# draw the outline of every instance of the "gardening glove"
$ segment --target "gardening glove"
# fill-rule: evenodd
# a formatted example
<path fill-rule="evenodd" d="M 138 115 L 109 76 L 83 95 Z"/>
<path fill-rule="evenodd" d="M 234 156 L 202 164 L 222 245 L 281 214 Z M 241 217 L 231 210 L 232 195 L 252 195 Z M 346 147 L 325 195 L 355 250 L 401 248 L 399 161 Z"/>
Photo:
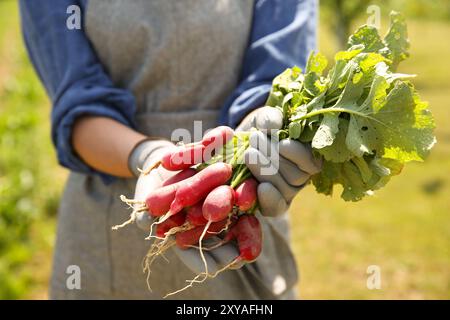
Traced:
<path fill-rule="evenodd" d="M 164 181 L 179 172 L 177 171 L 169 171 L 160 166 L 154 169 L 145 175 L 140 173 L 139 169 L 144 170 L 155 164 L 166 152 L 175 147 L 173 143 L 163 140 L 144 140 L 135 147 L 131 153 L 129 159 L 129 168 L 138 178 L 135 190 L 134 200 L 144 201 L 149 193 L 157 188 L 161 187 Z M 209 273 L 213 273 L 231 261 L 239 255 L 238 249 L 232 244 L 227 244 L 213 250 L 204 252 L 205 259 L 208 263 Z M 205 269 L 200 256 L 199 250 L 195 248 L 191 248 L 184 250 L 174 247 L 174 251 L 183 263 L 196 274 L 202 273 Z M 135 221 L 138 227 L 143 230 L 149 232 L 152 224 L 154 221 L 147 211 L 136 212 Z M 214 242 L 221 240 L 215 237 L 205 242 L 205 247 Z M 241 267 L 238 263 L 235 268 Z"/>
<path fill-rule="evenodd" d="M 280 109 L 266 106 L 257 109 L 250 113 L 241 123 L 238 127 L 236 131 L 247 131 L 253 128 L 259 129 L 250 132 L 250 146 L 246 151 L 244 157 L 245 164 L 260 183 L 257 190 L 259 204 L 261 212 L 264 216 L 270 216 L 274 217 L 286 212 L 292 200 L 309 179 L 313 175 L 321 170 L 321 162 L 313 157 L 310 146 L 291 139 L 284 139 L 278 142 L 277 131 L 283 127 L 283 115 Z"/>
<path fill-rule="evenodd" d="M 135 190 L 134 200 L 145 201 L 146 198 L 150 191 L 160 187 L 165 180 L 174 173 L 167 170 L 161 167 L 153 170 L 148 175 L 144 175 L 138 170 L 145 170 L 161 159 L 162 155 L 175 145 L 171 142 L 166 140 L 147 139 L 138 143 L 131 152 L 128 161 L 128 166 L 131 172 L 138 178 Z M 152 223 L 151 217 L 145 210 L 140 212 L 136 212 L 135 221 L 139 228 L 145 231 L 150 231 L 150 227 Z"/>

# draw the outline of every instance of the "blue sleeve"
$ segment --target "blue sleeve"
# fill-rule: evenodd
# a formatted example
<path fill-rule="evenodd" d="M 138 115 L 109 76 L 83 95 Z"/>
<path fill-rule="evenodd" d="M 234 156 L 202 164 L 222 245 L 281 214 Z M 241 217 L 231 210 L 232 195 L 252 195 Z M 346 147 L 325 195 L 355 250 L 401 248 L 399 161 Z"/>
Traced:
<path fill-rule="evenodd" d="M 249 45 L 245 55 L 240 83 L 225 103 L 221 111 L 220 123 L 236 127 L 246 114 L 252 110 L 263 105 L 267 99 L 273 78 L 286 69 L 296 65 L 304 69 L 310 51 L 316 48 L 316 34 L 317 0 L 275 0 L 271 1 L 257 0 L 254 7 L 253 22 Z"/>
<path fill-rule="evenodd" d="M 133 95 L 127 90 L 115 87 L 98 60 L 83 30 L 83 24 L 80 29 L 69 29 L 66 24 L 67 19 L 71 14 L 66 12 L 69 6 L 76 5 L 80 8 L 82 14 L 85 8 L 86 1 L 62 0 L 38 1 L 34 0 L 20 0 L 20 7 L 22 30 L 26 47 L 32 62 L 51 99 L 53 107 L 51 115 L 52 125 L 51 130 L 52 140 L 57 150 L 58 159 L 60 164 L 74 171 L 90 174 L 100 174 L 105 182 L 112 181 L 113 177 L 96 171 L 83 162 L 73 150 L 71 142 L 72 129 L 75 119 L 82 115 L 93 115 L 109 117 L 129 126 L 134 126 L 133 120 L 135 109 L 135 103 Z M 83 13 L 81 19 L 83 23 Z"/>

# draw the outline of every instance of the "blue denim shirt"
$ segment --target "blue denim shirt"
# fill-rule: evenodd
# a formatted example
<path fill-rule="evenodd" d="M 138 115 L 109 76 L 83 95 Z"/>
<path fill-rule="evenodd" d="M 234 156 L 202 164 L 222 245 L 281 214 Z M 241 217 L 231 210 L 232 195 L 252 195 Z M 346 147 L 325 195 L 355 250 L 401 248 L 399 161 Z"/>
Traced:
<path fill-rule="evenodd" d="M 132 93 L 125 89 L 114 86 L 97 57 L 86 35 L 82 32 L 73 32 L 67 28 L 63 28 L 69 15 L 66 11 L 70 5 L 76 5 L 84 12 L 88 0 L 20 0 L 20 9 L 23 35 L 30 58 L 51 99 L 53 106 L 51 116 L 52 124 L 51 133 L 60 164 L 74 171 L 90 174 L 100 174 L 105 182 L 113 181 L 113 177 L 95 170 L 86 164 L 76 155 L 71 144 L 72 127 L 77 117 L 86 114 L 109 117 L 134 128 L 135 101 Z M 244 58 L 240 82 L 222 107 L 219 122 L 233 127 L 237 126 L 244 116 L 252 110 L 264 104 L 271 86 L 272 79 L 286 68 L 296 65 L 304 68 L 308 54 L 316 45 L 316 17 L 317 5 L 316 0 L 255 0 L 252 29 L 248 47 Z"/>

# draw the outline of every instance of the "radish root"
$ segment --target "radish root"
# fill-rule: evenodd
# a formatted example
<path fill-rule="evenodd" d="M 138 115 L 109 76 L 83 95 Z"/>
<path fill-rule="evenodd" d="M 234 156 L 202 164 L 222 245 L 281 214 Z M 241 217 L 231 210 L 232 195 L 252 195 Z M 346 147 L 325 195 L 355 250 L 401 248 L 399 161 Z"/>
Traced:
<path fill-rule="evenodd" d="M 240 260 L 241 259 L 237 258 L 233 260 L 228 264 L 226 265 L 222 268 L 216 271 L 214 274 L 208 276 L 211 278 L 214 278 L 218 275 L 224 271 L 225 271 L 229 269 L 234 265 L 240 261 Z"/>
<path fill-rule="evenodd" d="M 130 214 L 130 218 L 121 224 L 113 226 L 111 229 L 115 231 L 135 222 L 136 218 L 136 211 L 134 211 Z"/>
<path fill-rule="evenodd" d="M 210 251 L 216 249 L 221 246 L 227 243 L 227 242 L 222 240 L 220 241 L 219 241 L 215 244 L 209 247 L 203 247 L 202 250 L 205 251 Z M 188 246 L 196 249 L 200 249 L 199 246 L 193 245 Z"/>
<path fill-rule="evenodd" d="M 205 267 L 205 272 L 206 276 L 201 280 L 199 281 L 202 282 L 206 280 L 208 273 L 208 265 L 202 249 L 202 245 L 203 239 L 210 226 L 212 222 L 210 221 L 209 220 L 207 224 L 206 224 L 204 229 L 199 239 L 199 247 L 200 255 Z"/>
<path fill-rule="evenodd" d="M 170 241 L 172 235 L 175 235 L 176 233 L 186 231 L 195 227 L 189 224 L 190 223 L 186 223 L 181 226 L 172 228 L 166 232 L 164 238 L 154 236 L 150 236 L 158 239 L 152 245 L 143 261 L 143 272 L 146 273 L 147 271 L 147 285 L 150 291 L 152 291 L 150 284 L 150 280 L 151 266 L 156 258 L 160 255 L 169 263 L 168 259 L 164 256 L 164 252 L 175 244 L 177 242 L 174 240 Z"/>
<path fill-rule="evenodd" d="M 149 251 L 144 259 L 144 265 L 143 272 L 148 274 L 147 275 L 147 286 L 150 291 L 152 291 L 150 283 L 151 267 L 156 258 L 160 255 L 167 261 L 167 258 L 164 257 L 163 253 L 168 249 L 174 245 L 175 245 L 175 240 L 169 241 L 171 237 L 167 236 L 164 240 L 160 241 L 158 241 L 152 245 Z"/>
<path fill-rule="evenodd" d="M 159 161 L 155 163 L 151 166 L 144 170 L 143 170 L 139 168 L 138 169 L 139 172 L 143 175 L 147 175 L 154 169 L 160 166 L 161 162 L 162 161 Z"/>
<path fill-rule="evenodd" d="M 172 215 L 170 211 L 169 212 L 162 216 L 156 221 L 151 224 L 149 235 L 145 238 L 145 240 L 149 240 L 152 238 L 160 238 L 152 235 L 153 231 L 153 229 L 154 225 L 158 225 L 162 223 L 171 217 L 173 214 Z"/>
<path fill-rule="evenodd" d="M 200 255 L 205 267 L 205 271 L 197 275 L 192 279 L 186 281 L 190 283 L 189 284 L 182 288 L 173 292 L 167 294 L 163 297 L 165 298 L 169 297 L 169 296 L 177 294 L 193 286 L 194 283 L 201 283 L 205 281 L 208 277 L 208 265 L 202 249 L 202 241 L 206 233 L 212 222 L 213 221 L 208 221 L 199 239 L 199 247 Z M 203 279 L 199 280 L 198 279 L 203 275 L 204 275 Z"/>
<path fill-rule="evenodd" d="M 123 195 L 120 196 L 121 201 L 125 202 L 131 209 L 133 209 L 132 213 L 130 214 L 130 218 L 121 224 L 113 226 L 111 230 L 117 230 L 135 222 L 136 218 L 136 213 L 144 211 L 148 210 L 147 209 L 144 201 L 141 201 L 133 199 L 129 199 L 127 198 Z M 142 206 L 135 208 L 135 207 L 136 204 L 140 204 Z"/>
<path fill-rule="evenodd" d="M 231 213 L 228 215 L 227 221 L 225 225 L 220 231 L 216 232 L 210 231 L 206 231 L 210 234 L 219 234 L 223 232 L 228 230 L 228 229 L 231 224 L 232 220 L 233 212 L 229 212 Z"/>

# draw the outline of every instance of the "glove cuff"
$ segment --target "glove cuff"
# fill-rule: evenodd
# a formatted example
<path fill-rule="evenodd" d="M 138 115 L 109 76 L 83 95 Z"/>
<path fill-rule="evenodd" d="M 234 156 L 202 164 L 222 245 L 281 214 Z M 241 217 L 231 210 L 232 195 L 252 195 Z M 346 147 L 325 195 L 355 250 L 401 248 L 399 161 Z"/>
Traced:
<path fill-rule="evenodd" d="M 160 138 L 153 138 L 149 137 L 138 142 L 133 148 L 128 158 L 128 167 L 135 177 L 137 177 L 140 175 L 140 171 L 137 169 L 143 169 L 145 163 L 155 151 L 162 148 L 169 147 L 173 146 L 173 143 L 167 140 Z"/>

